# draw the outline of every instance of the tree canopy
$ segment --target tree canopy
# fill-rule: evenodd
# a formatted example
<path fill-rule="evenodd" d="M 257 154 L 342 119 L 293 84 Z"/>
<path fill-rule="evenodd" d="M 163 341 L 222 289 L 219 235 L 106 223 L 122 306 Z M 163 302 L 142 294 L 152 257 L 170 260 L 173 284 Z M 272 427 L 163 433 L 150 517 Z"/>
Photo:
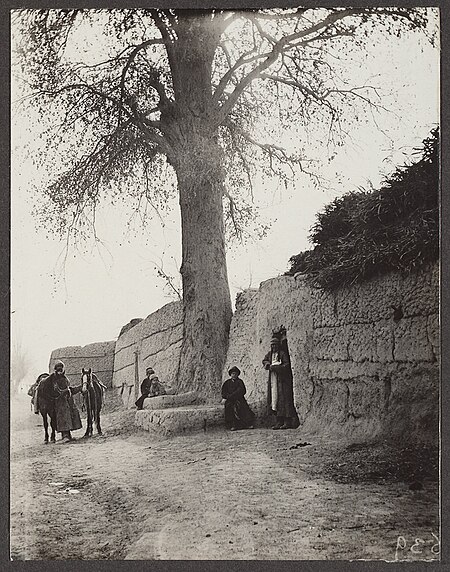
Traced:
<path fill-rule="evenodd" d="M 200 119 L 195 126 L 215 135 L 223 152 L 225 214 L 231 229 L 239 237 L 252 217 L 252 180 L 256 169 L 263 169 L 265 175 L 294 180 L 299 169 L 308 172 L 311 158 L 301 145 L 294 154 L 271 142 L 271 127 L 259 141 L 252 130 L 257 118 L 270 118 L 276 113 L 282 129 L 296 123 L 306 130 L 320 123 L 328 125 L 330 145 L 339 144 L 345 133 L 341 118 L 347 111 L 347 120 L 364 106 L 383 107 L 374 85 L 346 85 L 345 70 L 340 67 L 339 52 L 363 48 L 374 31 L 395 35 L 407 29 L 425 28 L 427 18 L 426 9 L 384 8 L 345 8 L 299 9 L 251 11 L 137 10 L 32 10 L 17 12 L 20 64 L 28 85 L 27 98 L 44 118 L 55 117 L 42 150 L 42 161 L 50 153 L 49 146 L 58 152 L 61 165 L 52 174 L 54 179 L 43 191 L 49 200 L 38 210 L 42 223 L 52 222 L 52 229 L 60 233 L 86 233 L 86 226 L 95 219 L 95 208 L 108 192 L 113 200 L 126 194 L 136 207 L 148 201 L 153 207 L 163 209 L 168 197 L 176 191 L 174 180 L 168 173 L 167 165 L 176 166 L 180 159 L 180 136 L 186 131 L 192 134 L 195 116 Z M 205 84 L 188 88 L 183 81 L 183 68 L 197 57 L 205 67 Z M 94 45 L 90 33 L 102 33 L 102 38 Z M 210 146 L 200 150 L 202 159 L 212 152 Z M 91 49 L 83 47 L 83 40 L 92 42 Z"/>

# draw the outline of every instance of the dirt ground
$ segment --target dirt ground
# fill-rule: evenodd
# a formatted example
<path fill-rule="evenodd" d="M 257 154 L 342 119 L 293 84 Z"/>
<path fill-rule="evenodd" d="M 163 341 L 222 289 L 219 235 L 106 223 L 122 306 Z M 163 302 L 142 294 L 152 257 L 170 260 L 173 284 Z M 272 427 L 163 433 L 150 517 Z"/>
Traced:
<path fill-rule="evenodd" d="M 13 399 L 11 410 L 11 558 L 15 560 L 81 559 L 86 560 L 172 560 L 254 560 L 439 560 L 439 530 L 437 464 L 435 455 L 423 449 L 392 450 L 385 444 L 359 445 L 321 440 L 316 436 L 302 434 L 301 429 L 290 431 L 273 431 L 267 428 L 233 432 L 222 429 L 155 442 L 147 432 L 133 427 L 134 411 L 114 411 L 103 416 L 104 435 L 82 439 L 83 429 L 74 433 L 76 440 L 69 444 L 44 444 L 41 418 L 31 413 L 28 396 Z"/>

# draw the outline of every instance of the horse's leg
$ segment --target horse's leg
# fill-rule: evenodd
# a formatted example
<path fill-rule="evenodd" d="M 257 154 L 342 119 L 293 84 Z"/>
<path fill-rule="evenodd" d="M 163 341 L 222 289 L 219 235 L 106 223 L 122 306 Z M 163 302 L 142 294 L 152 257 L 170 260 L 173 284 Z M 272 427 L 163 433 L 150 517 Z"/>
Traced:
<path fill-rule="evenodd" d="M 86 414 L 86 430 L 84 436 L 85 438 L 89 436 L 89 424 L 88 426 L 89 420 L 89 407 L 88 398 L 87 394 L 83 394 L 84 408 L 85 406 Z"/>
<path fill-rule="evenodd" d="M 102 406 L 102 393 L 101 388 L 98 388 L 98 390 L 96 390 L 96 421 L 97 433 L 102 436 L 102 432 L 100 422 L 100 413 Z"/>
<path fill-rule="evenodd" d="M 96 420 L 96 402 L 97 404 L 96 397 L 95 388 L 92 387 L 90 391 L 90 411 L 91 415 L 90 420 L 90 434 L 92 437 L 93 433 L 93 429 L 94 423 Z"/>
<path fill-rule="evenodd" d="M 50 439 L 52 443 L 55 443 L 56 441 L 56 413 L 54 410 L 50 416 L 51 434 L 51 435 Z"/>
<path fill-rule="evenodd" d="M 102 435 L 102 432 L 100 422 L 100 409 L 98 409 L 97 414 L 96 423 L 97 433 L 100 435 Z"/>
<path fill-rule="evenodd" d="M 86 407 L 86 415 L 87 413 L 86 422 L 86 430 L 84 436 L 86 438 L 90 436 L 90 415 L 91 415 L 90 411 L 88 407 Z"/>
<path fill-rule="evenodd" d="M 92 434 L 92 421 L 91 402 L 89 393 L 89 389 L 85 396 L 85 404 L 87 417 L 86 420 L 87 428 L 86 426 L 86 431 L 84 435 L 84 437 L 90 437 Z"/>
<path fill-rule="evenodd" d="M 93 406 L 92 399 L 91 401 L 91 408 L 90 427 L 90 433 L 91 437 L 93 435 L 95 418 L 95 410 Z"/>
<path fill-rule="evenodd" d="M 48 427 L 47 412 L 43 413 L 41 413 L 43 421 L 44 428 L 45 434 L 45 444 L 48 444 L 49 440 Z"/>

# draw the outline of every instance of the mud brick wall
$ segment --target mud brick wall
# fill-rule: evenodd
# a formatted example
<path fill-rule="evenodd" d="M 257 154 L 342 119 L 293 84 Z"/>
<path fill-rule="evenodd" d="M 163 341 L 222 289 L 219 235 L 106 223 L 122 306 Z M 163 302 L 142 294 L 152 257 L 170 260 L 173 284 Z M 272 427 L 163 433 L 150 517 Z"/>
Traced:
<path fill-rule="evenodd" d="M 81 381 L 81 374 L 82 368 L 90 368 L 108 388 L 112 387 L 114 356 L 116 341 L 111 341 L 94 343 L 83 346 L 71 346 L 55 349 L 51 354 L 49 362 L 49 372 L 53 371 L 55 362 L 60 359 L 65 365 L 66 374 L 71 384 L 76 385 Z"/>
<path fill-rule="evenodd" d="M 438 430 L 439 354 L 439 270 L 437 264 L 418 272 L 405 276 L 395 273 L 330 293 L 308 287 L 303 277 L 280 277 L 263 282 L 259 290 L 246 291 L 238 296 L 232 324 L 226 370 L 231 365 L 238 365 L 242 372 L 241 376 L 246 384 L 249 403 L 261 414 L 264 410 L 267 381 L 267 373 L 260 363 L 269 348 L 272 328 L 282 325 L 286 326 L 294 379 L 294 390 L 296 405 L 304 430 L 334 437 L 344 436 L 357 440 L 385 435 L 394 438 L 428 442 L 437 438 Z"/>
<path fill-rule="evenodd" d="M 113 386 L 122 399 L 125 407 L 134 407 L 134 403 L 138 396 L 140 384 L 145 376 L 145 369 L 151 366 L 162 382 L 174 388 L 182 340 L 182 307 L 180 303 L 173 302 L 156 311 L 121 335 L 116 342 L 113 373 Z"/>
<path fill-rule="evenodd" d="M 257 309 L 259 292 L 255 289 L 249 289 L 238 294 L 236 298 L 236 305 L 235 316 L 231 322 L 229 338 L 229 347 L 223 375 L 222 383 L 229 378 L 228 370 L 233 366 L 238 366 L 241 371 L 240 377 L 245 381 L 247 391 L 246 399 L 256 405 L 261 401 L 260 386 L 253 381 L 259 378 L 259 373 L 255 366 L 255 361 L 254 356 L 251 350 L 257 337 Z M 218 387 L 218 397 L 219 401 L 221 397 L 220 391 L 222 387 Z M 247 378 L 253 380 L 247 384 Z"/>

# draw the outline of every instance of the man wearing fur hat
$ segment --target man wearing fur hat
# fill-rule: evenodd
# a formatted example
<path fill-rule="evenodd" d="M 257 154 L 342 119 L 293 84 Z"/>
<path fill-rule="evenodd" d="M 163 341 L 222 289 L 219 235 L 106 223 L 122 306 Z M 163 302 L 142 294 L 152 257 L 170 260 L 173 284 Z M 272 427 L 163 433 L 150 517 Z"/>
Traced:
<path fill-rule="evenodd" d="M 240 370 L 234 365 L 229 371 L 230 379 L 226 380 L 222 387 L 222 397 L 225 403 L 225 422 L 227 427 L 233 431 L 237 429 L 253 428 L 254 420 L 254 414 L 251 410 L 245 398 L 246 389 L 243 381 L 239 378 Z"/>
<path fill-rule="evenodd" d="M 53 383 L 53 387 L 56 397 L 55 401 L 56 421 L 56 430 L 62 434 L 62 441 L 67 442 L 72 440 L 71 431 L 81 429 L 82 425 L 80 415 L 72 396 L 81 391 L 81 385 L 75 387 L 71 387 L 68 379 L 65 374 L 65 367 L 63 362 L 58 360 L 54 366 L 54 371 L 49 377 L 47 383 Z"/>
<path fill-rule="evenodd" d="M 271 349 L 264 358 L 263 363 L 264 368 L 269 371 L 268 398 L 268 402 L 269 410 L 276 415 L 276 422 L 272 429 L 288 429 L 297 428 L 299 424 L 298 416 L 294 406 L 293 387 L 293 379 L 289 356 L 287 352 L 282 346 L 280 338 L 274 335 L 271 340 Z"/>

